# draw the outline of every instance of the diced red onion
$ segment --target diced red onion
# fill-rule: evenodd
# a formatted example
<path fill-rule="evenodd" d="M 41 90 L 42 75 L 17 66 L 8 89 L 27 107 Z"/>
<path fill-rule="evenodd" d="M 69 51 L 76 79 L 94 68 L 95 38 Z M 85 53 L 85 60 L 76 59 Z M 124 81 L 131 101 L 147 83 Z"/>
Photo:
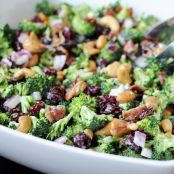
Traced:
<path fill-rule="evenodd" d="M 135 59 L 135 63 L 138 67 L 142 67 L 142 68 L 147 66 L 147 63 L 146 58 L 142 57 L 137 58 Z"/>
<path fill-rule="evenodd" d="M 117 88 L 115 88 L 111 90 L 109 95 L 112 96 L 116 96 L 121 92 L 122 92 L 126 90 L 131 86 L 127 84 L 125 85 L 121 85 Z"/>
<path fill-rule="evenodd" d="M 22 44 L 27 40 L 29 39 L 29 35 L 26 33 L 21 33 L 18 38 L 18 41 Z"/>
<path fill-rule="evenodd" d="M 148 158 L 151 158 L 152 156 L 152 150 L 150 148 L 146 148 L 144 147 L 141 152 L 141 156 Z"/>
<path fill-rule="evenodd" d="M 111 52 L 112 53 L 114 53 L 116 50 L 117 49 L 115 44 L 109 44 L 107 48 L 107 50 Z"/>
<path fill-rule="evenodd" d="M 54 142 L 62 144 L 63 144 L 69 139 L 65 136 L 63 136 L 58 138 L 54 141 Z"/>
<path fill-rule="evenodd" d="M 10 67 L 12 66 L 12 62 L 7 58 L 5 58 L 0 61 L 0 65 L 8 65 L 6 66 Z"/>
<path fill-rule="evenodd" d="M 144 147 L 146 139 L 146 134 L 143 133 L 139 131 L 135 131 L 134 140 L 134 142 L 137 146 Z"/>
<path fill-rule="evenodd" d="M 32 95 L 35 100 L 38 101 L 42 99 L 41 94 L 39 91 L 35 91 L 37 92 L 33 92 Z"/>
<path fill-rule="evenodd" d="M 64 67 L 67 57 L 68 56 L 62 55 L 58 55 L 54 57 L 54 69 L 59 70 L 60 70 Z"/>
<path fill-rule="evenodd" d="M 20 102 L 20 96 L 19 95 L 15 95 L 5 101 L 4 106 L 9 108 L 12 109 L 16 107 Z"/>

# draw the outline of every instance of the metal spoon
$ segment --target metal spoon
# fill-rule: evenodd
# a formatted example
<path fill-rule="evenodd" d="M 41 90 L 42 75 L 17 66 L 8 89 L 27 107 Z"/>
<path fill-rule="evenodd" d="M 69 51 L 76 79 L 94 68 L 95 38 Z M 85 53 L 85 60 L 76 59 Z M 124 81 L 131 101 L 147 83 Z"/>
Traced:
<path fill-rule="evenodd" d="M 166 43 L 164 44 L 168 45 L 163 52 L 162 52 L 157 56 L 154 58 L 162 61 L 166 61 L 166 59 L 173 57 L 174 59 L 174 17 L 173 17 L 156 26 L 147 33 L 146 36 L 148 38 L 155 38 L 159 40 L 159 42 Z M 174 71 L 174 62 L 170 63 L 167 69 L 167 70 L 169 73 L 173 73 Z"/>

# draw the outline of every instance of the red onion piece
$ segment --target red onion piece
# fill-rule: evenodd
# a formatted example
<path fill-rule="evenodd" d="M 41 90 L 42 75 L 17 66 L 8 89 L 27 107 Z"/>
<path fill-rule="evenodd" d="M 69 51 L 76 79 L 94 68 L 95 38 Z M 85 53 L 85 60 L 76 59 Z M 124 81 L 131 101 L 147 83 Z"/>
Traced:
<path fill-rule="evenodd" d="M 42 99 L 41 94 L 39 91 L 35 91 L 37 92 L 33 92 L 32 95 L 35 100 L 38 101 Z"/>
<path fill-rule="evenodd" d="M 142 149 L 141 156 L 148 158 L 151 158 L 152 156 L 152 150 L 149 148 L 145 148 L 145 147 Z"/>
<path fill-rule="evenodd" d="M 26 33 L 21 33 L 18 38 L 18 41 L 22 44 L 27 40 L 29 39 L 29 35 Z"/>
<path fill-rule="evenodd" d="M 9 108 L 12 109 L 16 107 L 20 102 L 20 96 L 19 95 L 15 95 L 5 101 L 4 106 Z"/>
<path fill-rule="evenodd" d="M 135 59 L 135 63 L 138 67 L 142 67 L 143 68 L 147 66 L 147 63 L 146 58 L 142 57 L 137 58 Z"/>
<path fill-rule="evenodd" d="M 65 136 L 63 136 L 58 138 L 54 141 L 54 142 L 62 144 L 63 144 L 69 139 Z"/>
<path fill-rule="evenodd" d="M 138 131 L 135 131 L 134 139 L 134 143 L 139 146 L 142 147 L 144 147 L 146 139 L 146 134 L 143 133 Z"/>
<path fill-rule="evenodd" d="M 5 58 L 0 61 L 0 65 L 8 65 L 6 66 L 10 67 L 12 66 L 12 62 L 7 58 Z"/>
<path fill-rule="evenodd" d="M 59 70 L 60 70 L 64 67 L 67 57 L 68 56 L 62 55 L 58 55 L 54 57 L 54 69 Z"/>

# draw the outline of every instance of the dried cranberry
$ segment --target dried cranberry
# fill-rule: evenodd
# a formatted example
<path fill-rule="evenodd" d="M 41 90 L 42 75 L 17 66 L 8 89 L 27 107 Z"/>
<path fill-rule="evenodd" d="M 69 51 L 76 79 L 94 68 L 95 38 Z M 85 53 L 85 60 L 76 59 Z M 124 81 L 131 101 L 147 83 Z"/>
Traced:
<path fill-rule="evenodd" d="M 18 107 L 12 109 L 8 107 L 4 106 L 5 111 L 11 113 L 11 114 L 14 113 L 19 113 L 20 112 L 20 108 Z"/>
<path fill-rule="evenodd" d="M 91 139 L 84 133 L 80 133 L 74 136 L 72 141 L 74 146 L 77 147 L 84 149 L 88 149 L 91 145 Z"/>
<path fill-rule="evenodd" d="M 140 152 L 141 151 L 141 147 L 136 145 L 134 142 L 134 136 L 132 134 L 128 134 L 121 142 L 122 145 L 127 147 L 136 152 Z"/>
<path fill-rule="evenodd" d="M 107 61 L 105 59 L 101 58 L 100 57 L 97 61 L 97 66 L 101 67 L 102 68 L 107 66 Z"/>
<path fill-rule="evenodd" d="M 86 90 L 85 88 L 85 93 L 91 96 L 96 96 L 100 94 L 100 86 L 98 85 L 89 85 L 91 86 L 87 86 Z"/>
<path fill-rule="evenodd" d="M 31 21 L 35 23 L 42 23 L 42 22 L 38 16 L 36 16 L 32 18 Z"/>
<path fill-rule="evenodd" d="M 65 27 L 63 30 L 63 34 L 67 41 L 68 41 L 72 38 L 73 34 L 72 30 L 68 27 Z"/>
<path fill-rule="evenodd" d="M 34 106 L 30 107 L 28 111 L 29 113 L 29 115 L 37 116 L 39 113 L 40 109 L 44 107 L 45 106 L 43 102 L 41 101 L 37 101 L 39 102 L 36 102 Z"/>
<path fill-rule="evenodd" d="M 117 51 L 115 50 L 117 49 L 115 44 L 110 44 L 109 46 L 108 44 L 107 50 L 113 53 L 113 52 Z"/>
<path fill-rule="evenodd" d="M 98 35 L 102 34 L 107 35 L 110 31 L 110 29 L 104 26 L 98 25 L 97 26 L 97 32 L 96 33 L 100 34 Z"/>
<path fill-rule="evenodd" d="M 47 93 L 47 97 L 46 97 L 48 102 L 51 104 L 58 104 L 59 102 L 64 100 L 65 92 L 65 91 L 62 87 L 56 86 L 52 88 L 51 88 L 49 92 Z"/>
<path fill-rule="evenodd" d="M 45 68 L 44 71 L 45 74 L 51 76 L 56 76 L 57 73 L 56 70 L 55 70 L 51 68 Z"/>
<path fill-rule="evenodd" d="M 122 108 L 119 107 L 118 102 L 117 102 L 115 97 L 113 96 L 105 95 L 103 95 L 98 98 L 99 108 L 99 112 L 102 114 L 115 114 L 113 115 L 117 116 L 122 113 Z"/>

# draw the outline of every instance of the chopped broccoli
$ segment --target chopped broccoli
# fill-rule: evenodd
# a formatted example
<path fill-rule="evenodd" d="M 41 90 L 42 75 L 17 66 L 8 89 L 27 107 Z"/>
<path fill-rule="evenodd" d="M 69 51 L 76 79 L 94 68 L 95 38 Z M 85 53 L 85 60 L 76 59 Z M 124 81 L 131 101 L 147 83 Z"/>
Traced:
<path fill-rule="evenodd" d="M 72 20 L 72 25 L 74 32 L 75 32 L 80 35 L 89 36 L 93 35 L 94 34 L 96 30 L 95 26 L 86 21 L 81 17 L 77 15 L 75 15 Z"/>
<path fill-rule="evenodd" d="M 82 106 L 86 106 L 93 111 L 95 111 L 97 106 L 96 99 L 94 97 L 90 97 L 90 96 L 83 93 L 81 93 L 78 97 L 74 97 L 72 100 L 72 102 L 71 102 L 69 107 L 69 111 L 72 112 L 79 114 L 80 114 L 80 113 Z"/>
<path fill-rule="evenodd" d="M 135 84 L 137 84 L 144 87 L 150 87 L 154 86 L 153 87 L 157 85 L 158 80 L 157 76 L 158 76 L 160 71 L 162 71 L 164 67 L 162 63 L 159 61 L 153 58 L 151 58 L 147 60 L 148 64 L 147 67 L 143 68 L 137 67 L 134 69 L 134 74 Z"/>
<path fill-rule="evenodd" d="M 40 34 L 44 32 L 46 28 L 47 27 L 43 24 L 42 24 L 38 23 L 40 24 L 32 22 L 28 20 L 22 20 L 24 21 L 20 22 L 19 27 L 23 32 L 34 32 L 38 34 Z"/>
<path fill-rule="evenodd" d="M 104 58 L 107 62 L 112 62 L 112 61 L 120 59 L 121 55 L 121 47 L 117 42 L 115 43 L 111 43 L 109 42 L 105 47 L 101 49 L 101 51 L 99 55 L 100 58 Z"/>
<path fill-rule="evenodd" d="M 68 18 L 66 19 L 71 20 L 73 16 L 74 15 L 72 6 L 69 4 L 65 3 L 61 3 L 58 5 L 58 9 L 59 7 L 60 9 L 59 17 L 65 19 L 63 18 Z"/>
<path fill-rule="evenodd" d="M 117 85 L 116 80 L 111 78 L 109 79 L 104 79 L 106 80 L 102 82 L 101 85 L 101 92 L 104 94 L 109 93 L 111 90 L 112 89 L 116 87 Z"/>
<path fill-rule="evenodd" d="M 56 81 L 55 77 L 51 76 L 41 75 L 37 74 L 33 76 L 26 79 L 26 87 L 28 88 L 29 94 L 33 93 L 33 92 L 37 91 L 41 92 L 42 95 L 45 95 L 51 87 L 55 84 L 55 79 Z"/>
<path fill-rule="evenodd" d="M 130 102 L 124 103 L 120 103 L 120 106 L 124 109 L 122 110 L 128 111 L 130 109 L 137 107 L 139 105 L 139 101 L 135 100 Z"/>
<path fill-rule="evenodd" d="M 2 28 L 0 28 L 0 59 L 8 55 L 12 51 L 11 47 L 14 40 L 15 35 L 13 30 L 11 29 L 10 28 L 8 25 L 6 25 Z"/>
<path fill-rule="evenodd" d="M 34 105 L 35 101 L 32 96 L 21 96 L 21 100 L 20 98 L 21 102 L 21 107 L 22 113 L 28 113 L 28 109 L 33 105 Z"/>
<path fill-rule="evenodd" d="M 89 6 L 85 4 L 83 5 L 81 5 L 75 8 L 74 11 L 75 15 L 79 15 L 80 17 L 84 18 L 88 15 L 87 14 L 91 12 L 91 10 L 90 6 Z"/>
<path fill-rule="evenodd" d="M 41 55 L 39 63 L 39 67 L 43 68 L 48 67 L 52 67 L 53 65 L 53 58 L 49 51 L 46 51 Z"/>
<path fill-rule="evenodd" d="M 4 98 L 8 98 L 11 97 L 14 93 L 15 92 L 14 87 L 13 85 L 8 85 L 4 90 L 2 94 L 3 99 Z"/>
<path fill-rule="evenodd" d="M 140 129 L 141 129 L 145 132 L 151 135 L 156 136 L 158 133 L 159 135 L 160 130 L 159 126 L 159 122 L 154 115 L 153 116 L 149 116 L 140 121 L 137 122 L 138 125 Z"/>
<path fill-rule="evenodd" d="M 65 128 L 73 116 L 74 114 L 74 112 L 71 112 L 69 115 L 59 120 L 51 125 L 49 132 L 47 136 L 47 139 L 53 140 L 61 136 L 63 133 L 65 129 Z"/>
<path fill-rule="evenodd" d="M 31 134 L 38 137 L 45 138 L 46 138 L 49 132 L 49 131 L 51 124 L 48 119 L 44 116 L 45 117 L 41 117 L 37 119 L 35 116 L 35 120 L 33 117 L 32 120 L 33 126 L 31 130 L 30 131 Z"/>
<path fill-rule="evenodd" d="M 6 125 L 7 127 L 8 123 L 9 125 L 10 119 L 8 115 L 4 113 L 0 113 L 0 125 Z"/>
<path fill-rule="evenodd" d="M 54 6 L 50 4 L 48 0 L 42 0 L 42 2 L 37 4 L 35 11 L 38 13 L 40 12 L 44 12 L 47 16 L 48 14 L 48 16 L 53 14 L 55 9 L 54 10 Z"/>
<path fill-rule="evenodd" d="M 157 134 L 152 142 L 153 142 L 153 150 L 152 159 L 161 160 L 169 160 L 173 159 L 173 153 L 172 153 L 174 146 L 174 137 L 173 135 L 169 136 L 166 135 L 162 133 L 158 133 L 160 134 Z"/>
<path fill-rule="evenodd" d="M 100 144 L 96 147 L 95 148 L 96 151 L 104 153 L 115 154 L 117 153 L 118 141 L 119 140 L 114 137 L 108 136 L 104 137 L 106 136 L 102 137 L 104 136 L 98 138 L 98 144 Z"/>
<path fill-rule="evenodd" d="M 83 126 L 84 124 L 85 128 L 89 128 L 93 130 L 94 131 L 95 131 L 103 127 L 105 124 L 113 119 L 113 115 L 98 115 L 87 107 L 86 105 L 82 106 L 80 114 L 81 116 L 81 121 Z"/>
<path fill-rule="evenodd" d="M 102 73 L 97 73 L 93 75 L 88 79 L 87 78 L 87 83 L 90 85 L 100 85 L 104 80 L 105 82 L 106 77 L 107 78 L 106 74 Z"/>
<path fill-rule="evenodd" d="M 129 157 L 142 158 L 142 156 L 134 151 L 130 150 L 132 149 L 127 148 L 126 150 L 123 150 L 122 155 L 125 156 Z"/>

